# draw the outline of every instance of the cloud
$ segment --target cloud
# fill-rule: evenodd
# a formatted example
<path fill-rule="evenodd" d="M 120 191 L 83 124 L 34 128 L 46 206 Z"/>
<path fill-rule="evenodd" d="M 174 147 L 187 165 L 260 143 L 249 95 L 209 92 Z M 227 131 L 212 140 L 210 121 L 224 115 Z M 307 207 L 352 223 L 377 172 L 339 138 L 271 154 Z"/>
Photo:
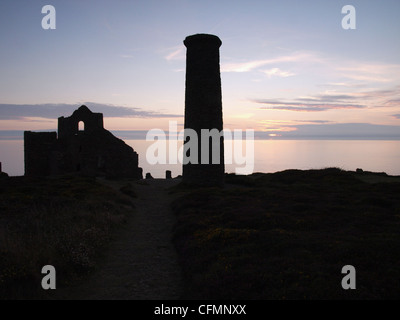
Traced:
<path fill-rule="evenodd" d="M 291 55 L 282 56 L 270 59 L 258 60 L 249 61 L 245 62 L 229 63 L 221 63 L 221 72 L 248 72 L 266 65 L 291 62 L 311 62 L 311 61 L 315 62 L 320 60 L 315 54 L 307 53 L 303 53 L 294 53 Z"/>
<path fill-rule="evenodd" d="M 400 90 L 398 87 L 393 89 L 379 90 L 374 90 L 354 92 L 339 92 L 335 90 L 333 91 L 326 91 L 326 93 L 320 94 L 311 97 L 305 98 L 307 99 L 300 98 L 297 100 L 307 101 L 305 100 L 311 101 L 315 101 L 336 102 L 346 100 L 354 100 L 358 99 L 369 100 L 381 98 L 387 99 L 400 94 Z M 389 100 L 394 101 L 400 102 L 400 98 L 395 100 Z"/>
<path fill-rule="evenodd" d="M 294 120 L 295 123 L 299 123 L 316 124 L 323 124 L 332 123 L 332 121 L 326 120 Z"/>
<path fill-rule="evenodd" d="M 242 113 L 240 114 L 235 114 L 231 116 L 231 118 L 242 119 L 249 119 L 255 116 L 255 114 L 253 113 Z"/>
<path fill-rule="evenodd" d="M 400 107 L 400 98 L 398 99 L 394 99 L 388 100 L 384 102 L 384 106 L 391 107 Z"/>
<path fill-rule="evenodd" d="M 33 118 L 56 119 L 61 116 L 69 116 L 82 104 L 0 104 L 0 120 L 18 120 L 26 118 Z M 92 111 L 102 113 L 106 117 L 124 117 L 147 118 L 159 118 L 182 117 L 182 115 L 163 113 L 152 111 L 147 111 L 140 108 L 134 108 L 89 102 L 83 103 L 88 106 Z"/>
<path fill-rule="evenodd" d="M 184 60 L 185 58 L 185 48 L 183 45 L 179 45 L 181 46 L 177 46 L 169 49 L 167 50 L 170 51 L 164 58 L 168 61 L 177 60 Z"/>
<path fill-rule="evenodd" d="M 324 61 L 323 69 L 320 70 L 321 74 L 329 75 L 332 79 L 328 83 L 320 84 L 321 87 L 340 88 L 365 88 L 374 86 L 378 88 L 384 85 L 389 85 L 399 83 L 400 79 L 400 64 L 371 61 L 362 61 L 362 59 L 356 60 L 345 60 L 332 57 L 327 57 Z"/>
<path fill-rule="evenodd" d="M 391 116 L 395 117 L 393 118 L 400 119 L 400 114 L 395 114 Z"/>
<path fill-rule="evenodd" d="M 246 62 L 240 63 L 232 63 L 222 64 L 221 67 L 221 72 L 248 72 L 259 67 L 269 64 L 268 60 L 257 60 L 255 61 Z"/>
<path fill-rule="evenodd" d="M 361 81 L 383 83 L 387 83 L 392 82 L 399 79 L 400 65 L 396 64 L 368 63 L 370 62 L 357 62 L 353 61 L 347 66 L 337 67 L 337 71 L 344 77 L 354 80 Z"/>
<path fill-rule="evenodd" d="M 273 100 L 268 100 L 256 99 L 250 101 L 265 105 L 267 105 L 260 109 L 275 110 L 293 111 L 306 112 L 313 112 L 324 111 L 334 109 L 358 109 L 365 108 L 365 105 L 346 103 L 327 103 L 323 102 L 319 103 L 306 103 L 297 101 L 293 102 L 285 102 Z"/>
<path fill-rule="evenodd" d="M 353 99 L 357 98 L 357 95 L 355 94 L 319 94 L 314 97 L 314 100 L 317 100 L 329 102 L 335 102 L 345 100 Z"/>
<path fill-rule="evenodd" d="M 258 122 L 259 124 L 258 128 L 259 127 L 261 127 L 261 131 L 270 132 L 283 132 L 294 131 L 298 129 L 294 126 L 294 121 L 288 120 L 262 120 Z"/>
<path fill-rule="evenodd" d="M 269 78 L 273 76 L 282 77 L 288 77 L 293 76 L 296 74 L 287 71 L 283 71 L 278 68 L 273 68 L 271 69 L 262 71 L 269 77 Z"/>
<path fill-rule="evenodd" d="M 332 123 L 332 121 L 324 120 L 262 120 L 257 123 L 260 125 L 256 126 L 262 130 L 260 131 L 267 132 L 272 132 L 277 134 L 285 132 L 290 132 L 297 131 L 299 127 L 303 126 L 307 124 L 310 125 L 319 124 L 317 125 Z"/>
<path fill-rule="evenodd" d="M 329 82 L 331 83 L 321 84 L 316 86 L 323 87 L 337 87 L 360 88 L 365 87 L 365 85 L 360 83 L 350 82 Z"/>
<path fill-rule="evenodd" d="M 296 98 L 291 101 L 276 99 L 251 99 L 252 102 L 265 105 L 260 109 L 293 111 L 306 112 L 311 112 L 324 111 L 334 109 L 359 109 L 370 108 L 393 107 L 400 107 L 400 86 L 394 88 L 375 90 L 367 90 L 356 92 L 342 92 L 334 90 L 328 90 L 322 93 L 316 94 L 312 96 L 303 96 Z"/>
<path fill-rule="evenodd" d="M 126 59 L 130 59 L 134 58 L 134 56 L 129 54 L 120 54 L 119 57 Z"/>
<path fill-rule="evenodd" d="M 341 140 L 341 139 L 348 140 L 400 140 L 400 126 L 382 125 L 378 125 L 367 123 L 323 123 L 321 124 L 302 124 L 288 125 L 281 128 L 284 130 L 270 130 L 256 131 L 255 136 L 256 139 L 269 139 L 272 137 L 279 139 L 298 139 Z M 273 135 L 271 135 L 271 131 L 273 131 Z"/>

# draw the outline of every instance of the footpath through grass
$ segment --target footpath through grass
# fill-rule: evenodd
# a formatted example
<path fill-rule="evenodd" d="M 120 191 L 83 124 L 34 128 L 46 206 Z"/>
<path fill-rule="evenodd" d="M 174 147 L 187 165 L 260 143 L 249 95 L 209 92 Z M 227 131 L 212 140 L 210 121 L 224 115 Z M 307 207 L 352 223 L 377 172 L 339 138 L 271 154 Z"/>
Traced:
<path fill-rule="evenodd" d="M 173 208 L 178 218 L 174 239 L 184 273 L 186 289 L 184 297 L 190 299 L 400 299 L 400 183 L 398 179 L 375 174 L 347 172 L 333 168 L 332 169 L 303 171 L 291 170 L 270 174 L 255 174 L 251 176 L 226 175 L 229 187 L 222 189 L 214 188 L 194 189 L 187 192 L 173 203 Z M 356 290 L 344 290 L 341 285 L 342 277 L 341 270 L 344 265 L 353 265 L 356 270 Z M 364 181 L 389 181 L 373 183 Z"/>

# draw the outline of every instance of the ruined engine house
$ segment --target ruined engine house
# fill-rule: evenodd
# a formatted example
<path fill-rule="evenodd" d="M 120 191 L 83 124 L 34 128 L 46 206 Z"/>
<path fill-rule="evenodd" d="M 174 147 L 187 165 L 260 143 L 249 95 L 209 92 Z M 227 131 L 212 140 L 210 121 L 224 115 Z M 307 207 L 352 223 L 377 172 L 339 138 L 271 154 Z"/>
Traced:
<path fill-rule="evenodd" d="M 25 162 L 25 176 L 44 176 L 75 173 L 82 175 L 142 179 L 142 170 L 138 165 L 138 154 L 123 141 L 104 128 L 103 121 L 103 114 L 90 111 L 84 104 L 69 117 L 58 117 L 58 134 L 54 132 L 38 132 L 24 131 Z"/>

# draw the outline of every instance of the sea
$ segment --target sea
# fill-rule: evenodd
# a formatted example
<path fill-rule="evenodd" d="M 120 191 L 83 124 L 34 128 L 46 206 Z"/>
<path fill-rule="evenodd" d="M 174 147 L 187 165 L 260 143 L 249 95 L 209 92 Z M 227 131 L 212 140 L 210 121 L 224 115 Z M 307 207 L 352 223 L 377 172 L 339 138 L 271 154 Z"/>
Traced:
<path fill-rule="evenodd" d="M 271 139 L 269 140 L 254 140 L 254 151 L 245 147 L 245 142 L 243 142 L 241 161 L 236 161 L 235 150 L 232 144 L 232 154 L 225 157 L 225 171 L 229 173 L 248 174 L 254 172 L 272 173 L 289 169 L 298 169 L 303 170 L 333 167 L 354 171 L 359 168 L 365 171 L 384 172 L 390 175 L 400 176 L 400 140 L 279 140 Z M 169 158 L 169 154 L 160 157 L 158 163 L 153 164 L 155 154 L 148 150 L 154 150 L 154 141 L 138 140 L 123 140 L 139 154 L 139 166 L 143 168 L 143 174 L 149 173 L 155 178 L 164 178 L 166 170 L 171 170 L 173 178 L 182 174 L 182 164 L 173 157 Z M 23 140 L 5 140 L 0 140 L 0 161 L 2 165 L 2 170 L 12 176 L 19 176 L 24 174 L 24 145 Z M 182 144 L 178 144 L 178 152 Z M 149 161 L 150 157 L 154 158 Z"/>

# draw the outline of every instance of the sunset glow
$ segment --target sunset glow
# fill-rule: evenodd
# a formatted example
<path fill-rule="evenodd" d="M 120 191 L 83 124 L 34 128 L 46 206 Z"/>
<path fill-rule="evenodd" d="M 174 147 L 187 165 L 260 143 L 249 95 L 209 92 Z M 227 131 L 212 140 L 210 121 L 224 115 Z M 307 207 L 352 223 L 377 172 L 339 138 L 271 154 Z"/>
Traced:
<path fill-rule="evenodd" d="M 33 1 L 18 1 L 4 0 L 0 5 L 2 14 L 0 31 L 2 47 L 0 54 L 0 139 L 7 140 L 11 136 L 21 139 L 23 130 L 57 130 L 57 117 L 69 115 L 83 103 L 95 112 L 103 112 L 105 128 L 112 131 L 133 131 L 132 136 L 144 140 L 146 131 L 157 128 L 167 131 L 169 121 L 177 121 L 180 130 L 184 122 L 186 50 L 183 41 L 187 35 L 199 33 L 215 34 L 221 39 L 220 60 L 224 127 L 228 129 L 254 129 L 258 139 L 341 138 L 383 139 L 400 140 L 400 43 L 393 38 L 400 30 L 400 1 L 352 1 L 357 17 L 356 29 L 343 29 L 342 24 L 343 15 L 341 11 L 344 4 L 337 1 L 302 1 L 286 0 L 277 2 L 261 1 L 184 1 L 180 0 L 152 1 L 68 1 L 54 0 L 50 3 L 56 10 L 56 28 L 45 30 L 41 24 L 44 15 L 41 10 L 45 3 Z"/>

